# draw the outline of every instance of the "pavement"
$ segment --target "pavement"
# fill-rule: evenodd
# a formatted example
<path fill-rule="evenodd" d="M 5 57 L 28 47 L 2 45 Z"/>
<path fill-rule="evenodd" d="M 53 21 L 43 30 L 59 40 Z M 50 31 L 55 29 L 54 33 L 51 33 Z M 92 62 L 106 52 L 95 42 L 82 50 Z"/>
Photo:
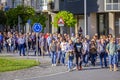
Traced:
<path fill-rule="evenodd" d="M 78 71 L 74 70 L 70 72 L 67 71 L 67 67 L 65 66 L 60 66 L 62 65 L 58 66 L 52 67 L 50 61 L 51 63 L 51 61 L 50 57 L 46 56 L 44 58 L 39 56 L 40 57 L 34 56 L 19 56 L 19 55 L 15 53 L 16 54 L 10 53 L 6 53 L 4 54 L 0 54 L 0 56 L 6 56 L 18 58 L 32 59 L 39 60 L 41 64 L 38 66 L 33 67 L 31 68 L 19 70 L 15 71 L 3 72 L 0 73 L 0 80 L 62 80 L 60 79 L 65 80 L 120 80 L 120 71 L 114 72 L 115 71 L 109 71 L 108 67 L 107 69 L 105 68 L 101 69 L 100 66 L 96 66 L 94 67 L 92 66 L 83 68 L 83 70 L 82 71 Z M 118 69 L 120 70 L 120 68 Z"/>

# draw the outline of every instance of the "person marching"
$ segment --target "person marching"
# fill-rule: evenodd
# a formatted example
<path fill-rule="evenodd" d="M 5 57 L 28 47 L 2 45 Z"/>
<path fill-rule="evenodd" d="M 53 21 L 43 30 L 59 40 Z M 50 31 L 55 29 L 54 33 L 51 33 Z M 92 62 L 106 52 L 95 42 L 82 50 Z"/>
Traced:
<path fill-rule="evenodd" d="M 23 56 L 25 56 L 25 47 L 24 46 L 25 40 L 22 34 L 21 33 L 18 39 L 19 51 L 19 53 L 20 57 L 22 52 Z"/>
<path fill-rule="evenodd" d="M 61 49 L 61 54 L 62 52 L 61 57 L 61 62 L 65 67 L 65 62 L 66 50 L 67 44 L 66 39 L 63 39 L 60 45 Z"/>
<path fill-rule="evenodd" d="M 101 38 L 99 43 L 98 46 L 98 53 L 99 55 L 101 68 L 103 68 L 103 58 L 104 60 L 104 64 L 106 68 L 107 66 L 107 59 L 106 61 L 107 55 L 106 51 L 105 47 L 106 49 L 106 44 L 104 39 Z"/>
<path fill-rule="evenodd" d="M 61 61 L 61 53 L 62 55 L 61 50 L 60 43 L 61 43 L 60 39 L 58 37 L 57 42 L 57 65 L 59 65 Z"/>
<path fill-rule="evenodd" d="M 50 45 L 49 50 L 51 54 L 51 56 L 52 66 L 56 66 L 57 53 L 57 45 L 55 39 L 52 39 L 52 43 Z"/>
<path fill-rule="evenodd" d="M 115 38 L 111 38 L 110 41 L 109 45 L 108 43 L 106 49 L 106 50 L 108 54 L 109 59 L 109 63 L 110 71 L 115 70 L 113 71 L 118 71 L 117 64 L 117 56 L 118 58 L 117 53 L 117 44 L 115 44 Z M 112 65 L 113 67 L 115 69 L 112 69 Z"/>
<path fill-rule="evenodd" d="M 82 58 L 83 46 L 81 42 L 80 38 L 77 38 L 77 41 L 74 46 L 75 50 L 76 58 L 76 70 L 82 70 Z"/>
<path fill-rule="evenodd" d="M 91 63 L 94 67 L 95 65 L 97 54 L 97 45 L 94 39 L 92 39 L 90 44 L 89 47 L 90 57 Z"/>
<path fill-rule="evenodd" d="M 87 40 L 87 39 L 86 37 L 83 41 L 83 62 L 86 64 L 83 66 L 87 67 L 88 66 L 88 62 L 89 52 L 89 44 Z"/>
<path fill-rule="evenodd" d="M 118 60 L 117 67 L 120 61 L 120 38 L 118 41 L 117 50 L 118 56 Z"/>
<path fill-rule="evenodd" d="M 66 51 L 67 53 L 66 54 L 68 61 L 68 71 L 70 72 L 72 70 L 73 66 L 74 53 L 74 46 L 72 40 L 69 40 L 67 46 Z"/>

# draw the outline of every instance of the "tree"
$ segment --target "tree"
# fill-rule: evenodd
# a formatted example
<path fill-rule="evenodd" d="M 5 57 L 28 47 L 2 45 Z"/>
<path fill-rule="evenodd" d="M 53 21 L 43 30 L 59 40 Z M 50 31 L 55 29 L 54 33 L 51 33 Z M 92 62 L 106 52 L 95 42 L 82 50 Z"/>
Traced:
<path fill-rule="evenodd" d="M 22 23 L 24 26 L 26 22 L 28 22 L 26 21 L 32 17 L 30 16 L 34 16 L 35 15 L 35 11 L 32 7 L 28 6 L 20 5 L 21 6 L 16 6 L 18 7 L 14 9 L 16 9 L 18 14 L 16 15 L 20 16 L 20 18 L 22 19 Z"/>
<path fill-rule="evenodd" d="M 32 20 L 32 24 L 31 22 L 32 26 L 34 23 L 40 23 L 42 26 L 44 30 L 44 27 L 46 27 L 46 21 L 47 19 L 45 15 L 43 14 L 37 14 L 35 15 L 30 18 Z"/>
<path fill-rule="evenodd" d="M 7 24 L 10 26 L 17 26 L 18 22 L 18 15 L 20 17 L 22 21 L 21 22 L 22 25 L 26 25 L 24 24 L 26 23 L 28 19 L 30 19 L 31 16 L 34 16 L 35 12 L 35 11 L 32 7 L 20 5 L 18 6 L 16 7 L 18 8 L 13 8 L 9 10 L 6 12 L 7 18 Z"/>
<path fill-rule="evenodd" d="M 1 25 L 5 25 L 7 20 L 7 19 L 6 15 L 4 11 L 0 10 L 0 23 Z"/>
<path fill-rule="evenodd" d="M 12 8 L 6 12 L 7 18 L 7 25 L 12 26 L 16 26 L 18 23 L 18 14 L 16 10 L 17 9 Z"/>
<path fill-rule="evenodd" d="M 54 22 L 53 23 L 55 27 L 58 27 L 58 21 L 62 16 L 62 18 L 64 21 L 66 26 L 70 27 L 74 27 L 77 22 L 78 21 L 74 18 L 73 14 L 67 11 L 60 11 L 59 14 L 58 12 L 54 18 Z"/>

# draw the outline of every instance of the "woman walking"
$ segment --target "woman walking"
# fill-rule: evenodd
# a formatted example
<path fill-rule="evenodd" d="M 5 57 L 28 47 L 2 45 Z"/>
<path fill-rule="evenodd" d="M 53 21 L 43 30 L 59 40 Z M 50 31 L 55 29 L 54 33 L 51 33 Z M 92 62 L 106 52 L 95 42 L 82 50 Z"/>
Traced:
<path fill-rule="evenodd" d="M 95 66 L 96 59 L 97 55 L 97 47 L 96 43 L 94 39 L 92 39 L 90 45 L 90 59 L 93 66 Z"/>
<path fill-rule="evenodd" d="M 83 66 L 87 67 L 88 66 L 88 62 L 89 52 L 89 45 L 86 38 L 85 38 L 83 42 L 83 62 L 86 64 Z"/>
<path fill-rule="evenodd" d="M 107 67 L 107 59 L 106 61 L 107 55 L 106 51 L 105 47 L 106 49 L 106 44 L 104 39 L 100 39 L 100 41 L 98 45 L 98 50 L 100 61 L 101 68 L 103 68 L 103 59 L 104 61 L 104 66 Z"/>
<path fill-rule="evenodd" d="M 75 50 L 76 60 L 76 70 L 82 70 L 82 58 L 83 46 L 79 38 L 78 37 L 77 41 L 74 46 Z"/>
<path fill-rule="evenodd" d="M 57 53 L 57 45 L 55 41 L 55 39 L 53 39 L 51 44 L 50 45 L 49 50 L 51 54 L 51 56 L 52 66 L 56 66 L 56 61 L 57 55 L 56 51 Z"/>
<path fill-rule="evenodd" d="M 111 38 L 110 41 L 111 42 L 107 45 L 106 50 L 108 54 L 109 58 L 109 63 L 110 71 L 115 70 L 113 71 L 117 71 L 118 70 L 117 65 L 118 62 L 117 61 L 118 56 L 117 55 L 117 45 L 115 43 L 115 38 Z M 112 69 L 113 66 L 114 69 Z"/>
<path fill-rule="evenodd" d="M 68 71 L 70 72 L 72 70 L 73 66 L 74 53 L 74 46 L 72 40 L 69 40 L 67 47 L 67 53 L 66 53 L 68 60 Z"/>

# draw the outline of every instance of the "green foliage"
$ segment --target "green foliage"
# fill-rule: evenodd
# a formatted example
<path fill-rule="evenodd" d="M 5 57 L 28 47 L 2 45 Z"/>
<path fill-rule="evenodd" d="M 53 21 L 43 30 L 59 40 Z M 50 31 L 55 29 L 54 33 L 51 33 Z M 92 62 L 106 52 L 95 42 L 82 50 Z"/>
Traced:
<path fill-rule="evenodd" d="M 17 59 L 5 57 L 1 58 L 3 57 L 0 57 L 0 72 L 10 71 L 22 69 L 27 68 L 38 65 L 40 64 L 34 60 L 29 60 L 31 59 L 27 60 L 29 59 Z"/>
<path fill-rule="evenodd" d="M 26 6 L 20 5 L 22 6 L 17 6 L 17 8 L 16 9 L 18 14 L 22 20 L 22 24 L 24 25 L 30 17 L 35 15 L 35 11 L 32 7 Z"/>
<path fill-rule="evenodd" d="M 47 19 L 45 15 L 43 14 L 37 14 L 31 17 L 32 22 L 32 26 L 34 23 L 40 23 L 44 29 L 45 26 L 46 28 L 46 21 Z"/>
<path fill-rule="evenodd" d="M 12 8 L 10 10 L 6 12 L 7 18 L 7 25 L 12 26 L 19 24 L 18 23 L 18 14 L 16 9 Z"/>
<path fill-rule="evenodd" d="M 72 27 L 75 26 L 75 25 L 77 21 L 74 17 L 73 14 L 67 11 L 60 11 L 59 14 L 58 12 L 54 18 L 54 22 L 53 23 L 55 27 L 58 27 L 58 22 L 59 18 L 62 18 L 64 21 L 66 26 L 67 24 L 68 27 Z"/>
<path fill-rule="evenodd" d="M 7 19 L 6 15 L 4 11 L 0 10 L 0 24 L 5 25 L 7 20 Z"/>
<path fill-rule="evenodd" d="M 18 8 L 13 8 L 9 10 L 6 12 L 7 18 L 7 24 L 11 26 L 17 25 L 18 23 L 18 17 L 19 15 L 22 21 L 21 24 L 25 25 L 25 24 L 30 17 L 35 15 L 35 11 L 32 7 L 20 5 L 18 6 L 16 7 Z"/>

